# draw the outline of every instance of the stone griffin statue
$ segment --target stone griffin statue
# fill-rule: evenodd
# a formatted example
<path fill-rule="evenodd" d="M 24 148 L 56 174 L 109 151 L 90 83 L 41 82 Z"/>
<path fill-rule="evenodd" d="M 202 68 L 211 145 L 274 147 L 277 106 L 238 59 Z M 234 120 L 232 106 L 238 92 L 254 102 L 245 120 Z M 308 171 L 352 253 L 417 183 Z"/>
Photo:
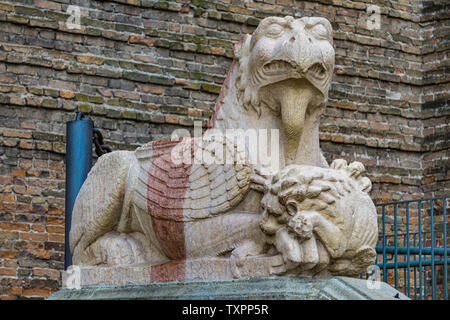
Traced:
<path fill-rule="evenodd" d="M 235 48 L 235 57 L 216 104 L 210 128 L 200 137 L 153 141 L 133 151 L 114 151 L 99 158 L 81 189 L 74 206 L 70 242 L 74 265 L 99 266 L 152 265 L 152 281 L 182 280 L 192 278 L 214 279 L 245 275 L 300 274 L 322 275 L 326 273 L 346 275 L 354 275 L 373 263 L 377 228 L 375 207 L 365 192 L 370 188 L 370 180 L 360 177 L 363 171 L 360 163 L 345 164 L 338 161 L 330 169 L 319 148 L 319 119 L 326 104 L 334 66 L 334 54 L 331 24 L 324 18 L 305 17 L 301 19 L 270 17 L 263 20 L 252 35 L 246 35 Z M 219 157 L 204 140 L 214 130 L 244 129 L 279 129 L 279 164 L 283 169 L 273 175 L 261 174 L 262 164 L 239 160 L 248 159 L 248 152 L 240 150 L 236 144 L 223 142 L 224 149 L 237 156 L 224 165 L 217 161 L 175 161 L 177 148 L 190 151 L 190 160 L 207 155 L 214 160 Z"/>

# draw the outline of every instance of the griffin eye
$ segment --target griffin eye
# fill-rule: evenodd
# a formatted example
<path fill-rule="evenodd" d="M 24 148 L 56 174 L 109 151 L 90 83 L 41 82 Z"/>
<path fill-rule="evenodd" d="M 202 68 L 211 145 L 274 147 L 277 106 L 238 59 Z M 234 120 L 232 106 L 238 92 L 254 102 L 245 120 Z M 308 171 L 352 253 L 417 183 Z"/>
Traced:
<path fill-rule="evenodd" d="M 276 37 L 280 35 L 280 34 L 284 32 L 284 28 L 278 24 L 273 24 L 269 26 L 266 32 L 266 35 L 270 37 Z"/>
<path fill-rule="evenodd" d="M 317 24 L 311 28 L 311 32 L 316 38 L 321 39 L 327 39 L 328 33 L 327 29 L 321 24 Z"/>

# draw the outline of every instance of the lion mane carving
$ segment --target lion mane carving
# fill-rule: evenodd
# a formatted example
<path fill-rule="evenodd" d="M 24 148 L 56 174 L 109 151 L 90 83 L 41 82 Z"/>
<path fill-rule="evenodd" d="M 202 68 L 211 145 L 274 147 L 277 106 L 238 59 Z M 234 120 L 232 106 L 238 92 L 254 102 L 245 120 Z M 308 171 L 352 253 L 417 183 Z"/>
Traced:
<path fill-rule="evenodd" d="M 261 227 L 266 236 L 266 243 L 275 247 L 283 256 L 287 274 L 318 275 L 358 275 L 375 262 L 376 253 L 374 249 L 377 238 L 377 216 L 375 207 L 367 193 L 371 187 L 370 179 L 361 176 L 365 168 L 360 162 L 354 162 L 347 166 L 346 160 L 335 160 L 329 169 L 308 166 L 290 165 L 280 170 L 269 182 L 261 204 L 263 211 Z"/>

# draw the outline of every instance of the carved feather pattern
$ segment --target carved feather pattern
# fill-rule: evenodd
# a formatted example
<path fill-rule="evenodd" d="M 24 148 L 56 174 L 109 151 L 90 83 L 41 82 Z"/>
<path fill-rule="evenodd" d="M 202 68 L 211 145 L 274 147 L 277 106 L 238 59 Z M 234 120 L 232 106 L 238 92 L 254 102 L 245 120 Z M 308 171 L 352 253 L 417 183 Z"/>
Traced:
<path fill-rule="evenodd" d="M 147 209 L 150 215 L 155 218 L 176 221 L 192 221 L 222 214 L 227 212 L 241 202 L 249 189 L 251 169 L 247 160 L 246 152 L 237 150 L 235 143 L 229 140 L 220 141 L 215 143 L 201 138 L 184 138 L 176 141 L 165 140 L 152 142 L 137 149 L 136 152 L 141 172 L 137 186 L 137 192 L 141 197 L 145 195 L 147 199 Z M 232 161 L 225 161 L 227 155 L 234 155 Z M 140 201 L 142 207 L 144 201 Z"/>

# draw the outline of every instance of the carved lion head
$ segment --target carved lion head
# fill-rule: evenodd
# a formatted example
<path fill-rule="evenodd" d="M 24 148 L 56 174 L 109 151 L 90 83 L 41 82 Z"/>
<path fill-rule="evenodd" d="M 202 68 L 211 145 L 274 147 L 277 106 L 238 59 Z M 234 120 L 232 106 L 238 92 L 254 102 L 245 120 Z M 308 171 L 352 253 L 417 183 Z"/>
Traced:
<path fill-rule="evenodd" d="M 358 162 L 352 162 L 349 166 L 345 160 L 335 160 L 329 169 L 302 165 L 291 165 L 282 169 L 267 182 L 267 187 L 260 205 L 263 211 L 260 227 L 265 234 L 267 243 L 274 246 L 292 268 L 302 267 L 303 262 L 309 267 L 316 267 L 320 261 L 324 264 L 331 264 L 329 269 L 336 274 L 356 274 L 374 262 L 374 248 L 377 235 L 376 210 L 367 194 L 371 186 L 370 180 L 362 175 L 365 170 L 363 165 Z"/>
<path fill-rule="evenodd" d="M 290 232 L 296 235 L 300 240 L 310 238 L 312 234 L 312 227 L 307 219 L 299 219 L 295 218 L 299 212 L 317 212 L 329 219 L 335 220 L 334 223 L 339 223 L 341 219 L 336 216 L 336 200 L 340 199 L 346 192 L 343 187 L 341 190 L 338 189 L 340 184 L 334 176 L 330 179 L 324 173 L 332 170 L 308 166 L 290 165 L 280 170 L 277 174 L 272 177 L 261 203 L 263 215 L 260 225 L 263 232 L 269 237 L 273 237 L 277 231 L 283 228 L 287 228 Z"/>

